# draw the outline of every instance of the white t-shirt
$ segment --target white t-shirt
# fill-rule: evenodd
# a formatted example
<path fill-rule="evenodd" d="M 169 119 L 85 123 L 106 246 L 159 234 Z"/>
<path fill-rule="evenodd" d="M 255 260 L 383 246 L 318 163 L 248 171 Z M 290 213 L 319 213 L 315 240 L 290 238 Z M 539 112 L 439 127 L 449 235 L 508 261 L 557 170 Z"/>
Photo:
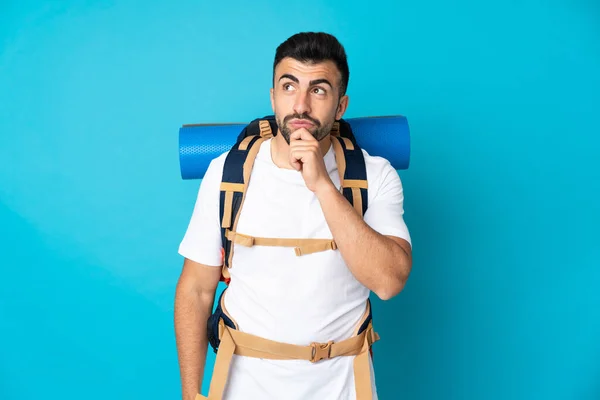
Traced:
<path fill-rule="evenodd" d="M 337 249 L 297 257 L 291 247 L 246 247 L 235 245 L 230 275 L 231 281 L 224 297 L 225 307 L 238 324 L 240 330 L 272 340 L 306 346 L 313 342 L 340 341 L 351 337 L 364 312 L 370 291 L 353 277 Z M 255 161 L 237 229 L 239 233 L 256 237 L 275 238 L 333 238 L 317 198 L 306 186 L 300 172 L 277 167 L 271 159 L 270 139 L 262 144 Z M 234 355 L 224 398 L 228 400 L 268 399 L 303 400 L 355 400 L 353 356 L 338 357 L 316 363 L 302 360 L 265 360 Z M 220 266 L 222 246 L 219 213 L 220 184 L 227 152 L 212 161 L 201 184 L 191 220 L 179 249 L 181 256 L 205 265 Z M 409 232 L 403 218 L 403 188 L 397 172 L 386 159 L 369 155 L 364 151 L 368 183 L 368 206 L 364 221 L 381 234 L 396 236 L 410 241 Z M 323 159 L 334 185 L 339 188 L 340 181 L 332 146 Z M 376 400 L 375 380 L 372 374 L 373 396 Z"/>

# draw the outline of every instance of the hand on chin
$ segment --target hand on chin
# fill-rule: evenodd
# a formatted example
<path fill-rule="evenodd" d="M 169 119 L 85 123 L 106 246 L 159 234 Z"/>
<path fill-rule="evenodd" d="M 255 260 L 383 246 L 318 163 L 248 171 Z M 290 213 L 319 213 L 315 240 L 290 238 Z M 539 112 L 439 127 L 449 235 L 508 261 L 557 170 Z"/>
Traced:
<path fill-rule="evenodd" d="M 320 147 L 320 144 L 306 127 L 303 126 L 291 132 L 289 150 L 290 163 L 294 169 L 301 172 L 308 189 L 314 192 L 331 182 L 327 173 Z M 289 126 L 293 129 L 298 125 L 292 124 Z"/>

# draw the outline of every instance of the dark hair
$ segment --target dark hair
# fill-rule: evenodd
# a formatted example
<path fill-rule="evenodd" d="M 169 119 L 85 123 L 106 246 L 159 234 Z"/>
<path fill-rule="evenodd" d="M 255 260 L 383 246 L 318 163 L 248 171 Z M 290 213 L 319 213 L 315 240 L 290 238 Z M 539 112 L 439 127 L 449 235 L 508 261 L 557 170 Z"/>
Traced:
<path fill-rule="evenodd" d="M 305 62 L 317 63 L 325 61 L 332 61 L 337 67 L 341 74 L 340 96 L 344 95 L 348 86 L 349 76 L 349 69 L 346 54 L 344 48 L 337 39 L 333 35 L 321 32 L 302 32 L 291 36 L 277 47 L 273 67 L 273 81 L 275 78 L 275 68 L 283 58 L 289 57 L 301 62 Z"/>

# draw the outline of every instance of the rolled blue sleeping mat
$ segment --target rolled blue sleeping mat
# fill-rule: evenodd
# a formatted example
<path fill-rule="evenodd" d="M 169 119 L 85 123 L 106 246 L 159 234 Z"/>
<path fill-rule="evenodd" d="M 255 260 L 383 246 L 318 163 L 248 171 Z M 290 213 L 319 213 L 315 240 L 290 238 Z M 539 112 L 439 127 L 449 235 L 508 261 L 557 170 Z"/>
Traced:
<path fill-rule="evenodd" d="M 179 151 L 181 175 L 183 179 L 202 179 L 211 161 L 230 149 L 236 142 L 238 136 L 246 126 L 246 123 L 233 123 L 229 124 L 203 124 L 183 125 L 179 131 Z M 372 156 L 379 156 L 388 160 L 396 170 L 408 169 L 410 154 L 410 139 L 408 122 L 405 116 L 382 116 L 380 117 L 362 117 L 345 119 L 350 125 L 359 146 Z"/>

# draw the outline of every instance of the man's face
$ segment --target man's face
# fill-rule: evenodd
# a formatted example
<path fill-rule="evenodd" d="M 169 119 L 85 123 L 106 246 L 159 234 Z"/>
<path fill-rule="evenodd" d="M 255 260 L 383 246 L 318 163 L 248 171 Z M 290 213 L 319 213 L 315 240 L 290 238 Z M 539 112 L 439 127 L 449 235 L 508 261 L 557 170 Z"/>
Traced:
<path fill-rule="evenodd" d="M 330 132 L 334 121 L 341 118 L 347 108 L 348 96 L 339 97 L 341 75 L 333 61 L 327 61 L 316 64 L 301 62 L 291 58 L 284 58 L 275 68 L 274 86 L 271 90 L 271 101 L 280 132 L 289 145 L 290 134 L 299 128 L 305 128 L 319 141 L 326 137 Z"/>

